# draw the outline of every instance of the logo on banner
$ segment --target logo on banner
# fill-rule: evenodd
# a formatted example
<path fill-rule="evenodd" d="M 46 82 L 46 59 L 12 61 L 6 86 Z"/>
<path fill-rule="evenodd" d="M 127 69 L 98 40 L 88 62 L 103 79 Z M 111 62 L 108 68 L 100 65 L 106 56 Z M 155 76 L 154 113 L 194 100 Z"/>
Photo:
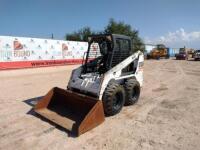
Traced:
<path fill-rule="evenodd" d="M 68 46 L 67 45 L 63 43 L 62 46 L 62 50 L 68 50 Z"/>
<path fill-rule="evenodd" d="M 23 49 L 23 46 L 19 41 L 15 40 L 14 43 L 14 50 L 19 50 Z"/>
<path fill-rule="evenodd" d="M 25 59 L 28 59 L 26 58 L 30 56 L 30 51 L 28 50 L 23 50 L 24 46 L 26 49 L 26 45 L 23 46 L 18 40 L 15 40 L 14 43 L 14 57 L 21 57 Z"/>
<path fill-rule="evenodd" d="M 72 52 L 70 51 L 68 51 L 68 47 L 64 42 L 62 45 L 62 53 L 63 57 L 67 56 L 71 56 L 72 54 Z"/>

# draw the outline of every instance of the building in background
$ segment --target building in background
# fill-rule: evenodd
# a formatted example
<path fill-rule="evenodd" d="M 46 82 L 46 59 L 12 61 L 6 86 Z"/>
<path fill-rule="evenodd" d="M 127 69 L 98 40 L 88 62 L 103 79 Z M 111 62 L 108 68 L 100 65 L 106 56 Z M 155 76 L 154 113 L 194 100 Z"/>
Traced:
<path fill-rule="evenodd" d="M 156 48 L 156 45 L 150 44 L 145 44 L 145 49 L 146 53 L 148 53 L 155 48 Z"/>

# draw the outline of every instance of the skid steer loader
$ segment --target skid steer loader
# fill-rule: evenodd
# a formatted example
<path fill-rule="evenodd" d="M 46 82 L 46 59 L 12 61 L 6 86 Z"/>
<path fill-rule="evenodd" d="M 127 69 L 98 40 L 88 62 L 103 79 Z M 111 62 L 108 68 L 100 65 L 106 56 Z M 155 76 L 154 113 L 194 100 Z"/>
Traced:
<path fill-rule="evenodd" d="M 66 129 L 73 132 L 78 136 L 83 133 L 95 127 L 103 122 L 106 116 L 118 114 L 124 105 L 130 105 L 136 103 L 138 100 L 140 95 L 140 91 L 143 81 L 143 68 L 144 58 L 143 53 L 139 51 L 135 53 L 132 53 L 132 42 L 131 38 L 123 35 L 109 34 L 104 35 L 93 35 L 88 38 L 88 51 L 84 56 L 82 65 L 76 69 L 73 70 L 66 90 L 55 87 L 46 94 L 37 104 L 34 109 L 40 115 Z M 99 49 L 93 49 L 91 45 L 95 43 L 99 45 Z"/>

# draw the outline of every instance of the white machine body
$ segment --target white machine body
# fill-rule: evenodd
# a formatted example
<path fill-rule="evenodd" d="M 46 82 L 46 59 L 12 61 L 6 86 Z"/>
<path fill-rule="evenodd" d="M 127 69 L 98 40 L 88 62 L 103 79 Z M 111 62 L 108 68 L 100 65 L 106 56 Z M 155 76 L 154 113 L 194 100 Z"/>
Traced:
<path fill-rule="evenodd" d="M 144 56 L 142 52 L 141 51 L 137 51 L 137 52 L 131 55 L 120 63 L 115 66 L 103 74 L 99 74 L 98 72 L 94 72 L 85 74 L 81 74 L 83 67 L 82 69 L 83 65 L 78 68 L 73 70 L 71 75 L 71 79 L 69 81 L 67 88 L 69 89 L 73 89 L 73 91 L 77 91 L 81 93 L 94 96 L 101 100 L 104 92 L 109 82 L 113 80 L 118 81 L 122 81 L 129 78 L 134 78 L 140 83 L 140 87 L 142 87 L 143 83 L 143 72 Z M 122 70 L 126 67 L 132 63 L 133 62 L 134 62 L 135 72 L 132 73 L 127 75 L 123 75 Z"/>

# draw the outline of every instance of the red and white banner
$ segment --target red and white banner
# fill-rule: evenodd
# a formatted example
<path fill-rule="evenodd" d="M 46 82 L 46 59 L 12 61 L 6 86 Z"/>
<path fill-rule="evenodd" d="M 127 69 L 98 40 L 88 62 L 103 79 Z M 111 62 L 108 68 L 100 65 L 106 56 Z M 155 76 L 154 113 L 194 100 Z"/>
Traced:
<path fill-rule="evenodd" d="M 88 47 L 88 43 L 86 42 L 65 41 L 61 40 L 42 39 L 36 38 L 13 37 L 7 36 L 0 36 L 0 70 L 5 69 L 24 68 L 37 67 L 48 66 L 57 65 L 76 64 L 80 64 L 82 61 L 83 56 L 86 51 L 87 51 Z M 95 51 L 99 51 L 99 48 L 97 44 L 93 44 L 91 48 Z"/>

